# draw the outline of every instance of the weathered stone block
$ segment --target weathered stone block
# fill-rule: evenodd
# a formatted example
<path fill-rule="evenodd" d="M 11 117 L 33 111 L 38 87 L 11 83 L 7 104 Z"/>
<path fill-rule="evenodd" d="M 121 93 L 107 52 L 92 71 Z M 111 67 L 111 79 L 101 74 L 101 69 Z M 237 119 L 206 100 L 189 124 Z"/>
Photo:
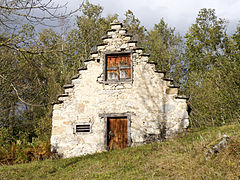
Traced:
<path fill-rule="evenodd" d="M 52 136 L 57 135 L 62 135 L 66 129 L 65 126 L 53 126 L 52 131 Z"/>
<path fill-rule="evenodd" d="M 169 88 L 167 89 L 166 90 L 166 94 L 175 95 L 179 94 L 178 93 L 178 88 Z"/>

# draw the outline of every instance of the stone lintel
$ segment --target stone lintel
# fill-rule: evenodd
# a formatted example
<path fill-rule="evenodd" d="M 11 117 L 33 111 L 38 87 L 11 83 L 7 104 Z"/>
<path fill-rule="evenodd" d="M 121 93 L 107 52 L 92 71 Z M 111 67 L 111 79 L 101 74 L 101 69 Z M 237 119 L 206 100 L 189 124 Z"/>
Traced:
<path fill-rule="evenodd" d="M 106 51 L 105 54 L 106 55 L 121 54 L 123 54 L 127 53 L 125 54 L 133 52 L 128 50 L 126 51 L 119 52 L 113 51 Z"/>
<path fill-rule="evenodd" d="M 106 117 L 119 117 L 126 116 L 135 115 L 135 113 L 131 112 L 127 112 L 125 113 L 103 113 L 99 114 L 99 117 L 105 118 Z"/>

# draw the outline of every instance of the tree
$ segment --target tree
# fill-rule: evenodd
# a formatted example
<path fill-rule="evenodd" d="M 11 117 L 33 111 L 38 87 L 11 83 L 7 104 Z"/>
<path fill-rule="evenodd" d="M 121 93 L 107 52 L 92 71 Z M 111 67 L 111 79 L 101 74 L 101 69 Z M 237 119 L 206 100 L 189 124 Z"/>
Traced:
<path fill-rule="evenodd" d="M 209 9 L 201 9 L 196 19 L 196 23 L 191 26 L 188 33 L 186 34 L 185 61 L 185 65 L 188 69 L 187 76 L 186 92 L 190 97 L 190 102 L 192 110 L 191 115 L 191 122 L 193 126 L 218 126 L 227 123 L 239 121 L 239 113 L 236 109 L 236 106 L 239 107 L 239 81 L 237 77 L 239 74 L 239 65 L 233 55 L 237 42 L 234 46 L 233 40 L 226 35 L 226 29 L 225 20 L 216 17 L 215 10 Z"/>
<path fill-rule="evenodd" d="M 80 10 L 82 14 L 80 16 L 76 16 L 76 24 L 77 28 L 72 30 L 69 34 L 67 39 L 68 43 L 69 54 L 72 58 L 75 63 L 79 68 L 79 61 L 81 64 L 85 60 L 89 58 L 91 52 L 96 50 L 96 45 L 102 42 L 101 38 L 105 35 L 106 31 L 110 28 L 110 24 L 115 18 L 116 20 L 118 15 L 109 16 L 105 18 L 101 17 L 101 14 L 103 9 L 101 6 L 92 4 L 87 1 L 82 5 L 82 7 Z M 76 70 L 76 65 L 75 68 Z"/>
<path fill-rule="evenodd" d="M 66 4 L 62 5 L 56 4 L 51 0 L 44 1 L 42 0 L 9 0 L 7 1 L 1 1 L 0 4 L 0 24 L 2 28 L 6 28 L 8 29 L 15 28 L 25 22 L 37 24 L 42 23 L 40 24 L 45 24 L 45 20 L 55 20 L 57 19 L 66 17 L 75 12 L 76 10 L 69 13 L 66 13 Z"/>
<path fill-rule="evenodd" d="M 51 0 L 44 1 L 40 0 L 25 1 L 15 0 L 9 1 L 1 1 L 0 4 L 0 41 L 1 59 L 0 76 L 2 89 L 1 94 L 1 104 L 4 105 L 0 108 L 4 113 L 1 120 L 1 125 L 9 124 L 5 126 L 9 126 L 10 119 L 27 113 L 29 109 L 35 109 L 31 107 L 39 107 L 48 105 L 51 102 L 44 97 L 39 98 L 46 89 L 47 82 L 48 77 L 44 76 L 51 71 L 49 65 L 54 63 L 46 62 L 46 56 L 49 58 L 51 54 L 59 55 L 62 49 L 56 47 L 56 41 L 52 41 L 51 44 L 44 44 L 43 39 L 36 40 L 37 35 L 34 31 L 33 25 L 39 24 L 44 25 L 49 25 L 49 21 L 57 20 L 60 18 L 64 18 L 70 16 L 73 12 L 67 13 L 62 11 L 66 8 L 65 4 L 61 6 L 55 3 Z M 48 40 L 49 42 L 55 38 L 53 31 L 46 32 L 45 36 L 49 34 Z M 44 67 L 48 63 L 48 68 Z M 57 49 L 60 52 L 56 52 Z M 51 97 L 52 95 L 47 94 Z"/>
<path fill-rule="evenodd" d="M 162 18 L 159 23 L 154 25 L 154 29 L 148 32 L 147 41 L 147 47 L 151 55 L 149 60 L 156 62 L 157 64 L 157 69 L 163 70 L 167 72 L 170 72 L 170 75 L 178 82 L 181 76 L 181 72 L 184 68 L 180 65 L 182 65 L 182 58 L 181 56 L 183 47 L 182 40 L 181 36 L 177 33 L 175 33 L 175 28 L 168 27 L 168 25 Z"/>
<path fill-rule="evenodd" d="M 218 58 L 223 55 L 226 49 L 226 42 L 228 38 L 226 34 L 226 20 L 219 18 L 215 15 L 215 9 L 207 9 L 205 8 L 200 10 L 197 18 L 196 19 L 196 23 L 191 26 L 188 32 L 185 36 L 186 40 L 185 57 L 187 58 L 188 68 L 188 72 L 194 72 L 201 73 L 210 68 L 217 62 Z"/>
<path fill-rule="evenodd" d="M 44 0 L 8 0 L 6 1 L 0 1 L 0 30 L 1 34 L 0 43 L 0 47 L 5 47 L 17 50 L 18 51 L 25 51 L 29 53 L 31 52 L 25 50 L 22 46 L 18 46 L 14 43 L 14 39 L 16 36 L 15 32 L 19 30 L 23 24 L 27 24 L 35 25 L 40 24 L 45 26 L 49 26 L 53 25 L 56 20 L 69 17 L 79 9 L 66 13 L 66 4 L 64 5 L 55 4 L 52 0 L 42 1 Z M 34 51 L 30 53 L 40 53 Z"/>
<path fill-rule="evenodd" d="M 138 46 L 142 46 L 145 47 L 146 41 L 146 31 L 147 31 L 145 27 L 139 24 L 141 24 L 141 23 L 139 19 L 135 17 L 135 16 L 131 10 L 127 10 L 125 14 L 125 19 L 123 20 L 123 24 L 124 26 L 128 31 L 130 35 L 133 35 L 133 39 L 137 41 L 138 42 Z"/>

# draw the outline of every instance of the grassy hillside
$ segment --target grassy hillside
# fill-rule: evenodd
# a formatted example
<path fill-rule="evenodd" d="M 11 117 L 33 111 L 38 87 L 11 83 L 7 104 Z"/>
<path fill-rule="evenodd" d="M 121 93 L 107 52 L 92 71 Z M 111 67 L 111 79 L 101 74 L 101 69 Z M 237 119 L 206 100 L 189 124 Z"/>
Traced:
<path fill-rule="evenodd" d="M 47 160 L 25 164 L 9 166 L 0 166 L 0 179 L 240 179 L 240 125 L 230 125 L 217 128 L 210 128 L 202 130 L 192 130 L 180 136 L 163 143 L 155 143 L 137 147 L 129 148 L 122 150 L 118 150 L 75 158 L 55 160 Z M 216 140 L 223 134 L 226 134 L 230 136 L 229 146 L 223 151 L 207 160 L 205 158 L 204 153 L 209 144 Z"/>

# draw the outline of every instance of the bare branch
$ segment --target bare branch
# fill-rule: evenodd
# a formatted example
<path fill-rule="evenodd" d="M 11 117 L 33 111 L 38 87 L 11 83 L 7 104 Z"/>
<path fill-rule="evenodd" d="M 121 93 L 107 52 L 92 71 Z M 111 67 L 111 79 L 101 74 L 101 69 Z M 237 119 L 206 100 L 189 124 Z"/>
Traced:
<path fill-rule="evenodd" d="M 8 28 L 11 27 L 10 23 L 12 22 L 16 22 L 21 16 L 21 18 L 25 18 L 28 22 L 33 23 L 37 23 L 46 25 L 43 20 L 53 20 L 51 21 L 61 18 L 66 18 L 70 16 L 79 10 L 82 5 L 80 5 L 80 7 L 75 10 L 68 13 L 66 13 L 67 7 L 67 3 L 62 5 L 57 4 L 56 6 L 52 0 L 48 0 L 47 2 L 43 2 L 42 0 L 13 0 L 11 1 L 0 1 L 0 24 Z"/>
<path fill-rule="evenodd" d="M 10 83 L 11 88 L 12 87 L 16 94 L 18 99 L 23 103 L 29 106 L 39 107 L 46 106 L 44 105 L 32 104 L 25 101 L 20 97 L 18 92 L 14 85 L 12 84 L 14 83 Z M 5 80 L 7 81 L 7 79 L 3 76 L 0 74 L 0 77 Z"/>

